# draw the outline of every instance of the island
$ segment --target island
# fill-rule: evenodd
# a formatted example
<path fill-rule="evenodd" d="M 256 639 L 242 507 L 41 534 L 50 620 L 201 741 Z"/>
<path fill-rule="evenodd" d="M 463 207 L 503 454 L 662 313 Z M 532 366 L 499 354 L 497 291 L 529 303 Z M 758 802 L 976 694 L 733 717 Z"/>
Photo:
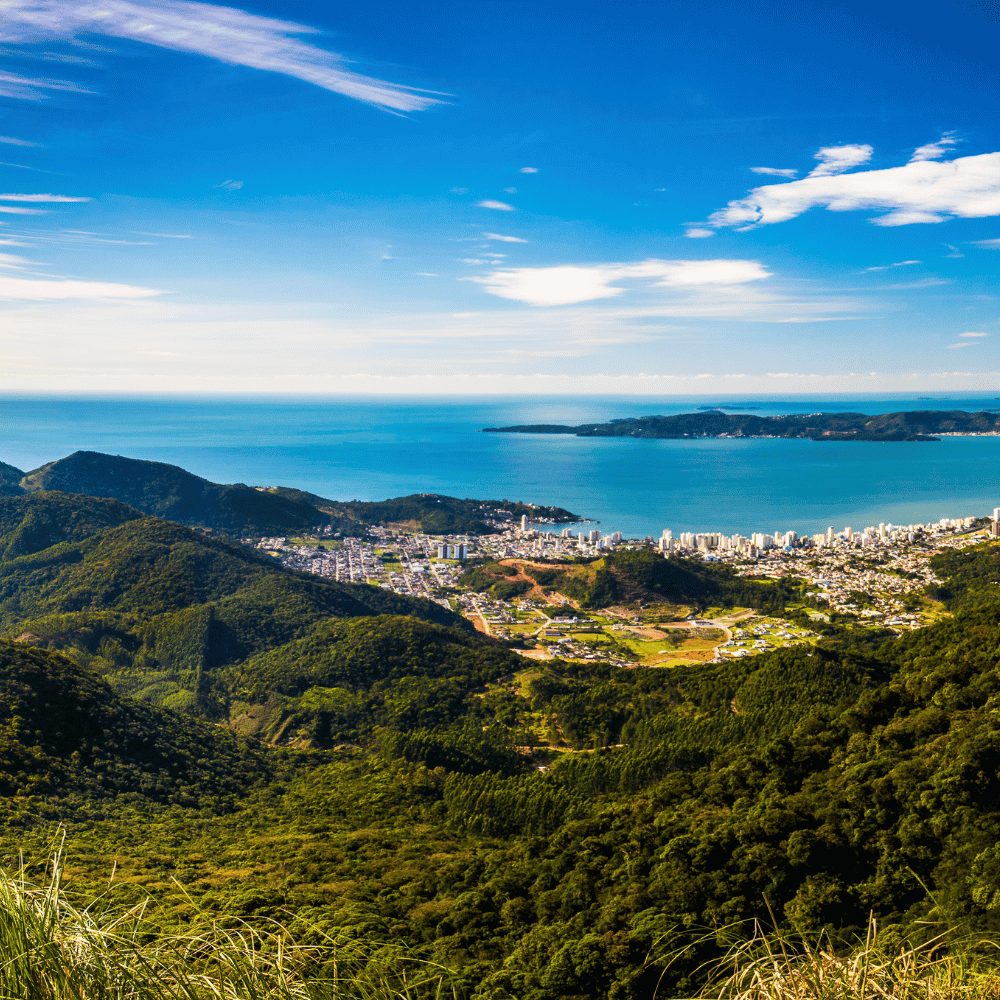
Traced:
<path fill-rule="evenodd" d="M 836 413 L 816 412 L 766 416 L 744 413 L 727 413 L 714 409 L 707 411 L 669 415 L 656 415 L 614 419 L 606 422 L 577 425 L 535 424 L 483 428 L 488 433 L 560 434 L 581 437 L 621 437 L 655 439 L 728 438 L 792 438 L 819 441 L 935 441 L 950 435 L 1000 435 L 1000 413 L 989 411 L 903 411 L 871 415 L 851 412 Z"/>

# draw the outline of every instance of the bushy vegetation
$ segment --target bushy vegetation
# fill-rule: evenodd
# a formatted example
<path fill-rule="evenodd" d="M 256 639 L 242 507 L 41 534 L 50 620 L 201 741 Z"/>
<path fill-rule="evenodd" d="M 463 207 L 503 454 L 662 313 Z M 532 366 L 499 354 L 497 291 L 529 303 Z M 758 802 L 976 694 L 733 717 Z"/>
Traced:
<path fill-rule="evenodd" d="M 199 932 L 164 935 L 145 923 L 141 907 L 110 913 L 97 903 L 85 908 L 73 906 L 62 893 L 60 860 L 57 855 L 48 881 L 36 886 L 26 876 L 24 870 L 0 874 L 0 994 L 7 1000 L 407 1000 L 418 997 L 455 998 L 446 972 L 414 959 L 402 947 L 361 947 L 357 943 L 331 939 L 309 946 L 298 945 L 278 922 L 256 927 L 240 923 L 227 927 L 217 924 Z"/>

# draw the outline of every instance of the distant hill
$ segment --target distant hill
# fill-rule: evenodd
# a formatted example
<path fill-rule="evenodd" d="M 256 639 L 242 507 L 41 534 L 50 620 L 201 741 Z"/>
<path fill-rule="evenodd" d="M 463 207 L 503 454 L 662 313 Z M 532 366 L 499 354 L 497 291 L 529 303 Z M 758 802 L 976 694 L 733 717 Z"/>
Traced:
<path fill-rule="evenodd" d="M 328 521 L 327 517 L 307 502 L 240 484 L 224 485 L 213 483 L 173 465 L 79 450 L 65 458 L 47 464 L 25 475 L 21 483 L 26 490 L 53 490 L 116 499 L 148 514 L 185 524 L 202 526 L 237 536 L 283 534 L 312 530 Z"/>
<path fill-rule="evenodd" d="M 225 485 L 214 483 L 174 465 L 80 450 L 26 474 L 10 466 L 0 466 L 0 496 L 45 490 L 115 499 L 149 515 L 240 537 L 282 536 L 308 533 L 326 527 L 345 535 L 364 536 L 373 525 L 407 524 L 428 534 L 477 534 L 493 531 L 497 522 L 515 523 L 524 515 L 535 521 L 570 522 L 582 519 L 565 509 L 504 500 L 461 499 L 435 494 L 418 494 L 381 501 L 332 501 L 305 491 L 286 487 L 256 488 L 242 484 Z"/>
<path fill-rule="evenodd" d="M 663 439 L 701 438 L 801 438 L 820 441 L 838 440 L 859 441 L 930 441 L 942 434 L 1000 434 L 1000 413 L 988 411 L 905 411 L 872 415 L 860 413 L 818 413 L 769 416 L 708 410 L 701 412 L 616 419 L 603 423 L 572 425 L 542 424 L 484 428 L 487 433 L 567 434 L 582 437 L 621 437 Z"/>
<path fill-rule="evenodd" d="M 280 487 L 273 490 L 277 494 L 310 503 L 327 515 L 334 529 L 346 535 L 364 534 L 370 526 L 406 524 L 427 534 L 481 534 L 495 531 L 497 523 L 516 523 L 525 515 L 532 521 L 568 523 L 580 521 L 582 517 L 562 508 L 505 500 L 460 499 L 440 494 L 416 494 L 380 501 L 334 501 L 301 491 Z"/>

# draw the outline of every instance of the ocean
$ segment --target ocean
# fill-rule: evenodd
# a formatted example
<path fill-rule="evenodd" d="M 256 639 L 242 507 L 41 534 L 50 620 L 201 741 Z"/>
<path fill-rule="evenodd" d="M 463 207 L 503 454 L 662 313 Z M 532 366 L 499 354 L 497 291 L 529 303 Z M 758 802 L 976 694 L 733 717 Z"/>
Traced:
<path fill-rule="evenodd" d="M 421 491 L 489 499 L 514 499 L 565 507 L 595 522 L 604 531 L 621 531 L 628 536 L 658 535 L 662 529 L 737 532 L 788 530 L 803 532 L 889 522 L 900 524 L 989 512 L 1000 503 L 1000 437 L 949 438 L 937 443 L 817 442 L 798 440 L 742 440 L 667 441 L 481 434 L 482 427 L 526 423 L 579 423 L 625 416 L 686 412 L 713 405 L 761 414 L 826 411 L 884 412 L 918 409 L 1000 409 L 1000 395 L 927 396 L 747 397 L 617 398 L 601 397 L 401 399 L 349 398 L 311 399 L 10 397 L 0 399 L 0 459 L 27 470 L 81 448 L 173 463 L 215 481 L 294 486 L 336 499 L 379 499 Z"/>

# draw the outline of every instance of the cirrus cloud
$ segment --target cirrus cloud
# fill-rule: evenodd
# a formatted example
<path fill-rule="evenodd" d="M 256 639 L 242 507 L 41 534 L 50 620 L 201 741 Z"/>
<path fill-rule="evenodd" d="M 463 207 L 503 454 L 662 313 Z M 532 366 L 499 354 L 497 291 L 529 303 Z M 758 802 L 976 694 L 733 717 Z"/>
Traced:
<path fill-rule="evenodd" d="M 345 57 L 296 37 L 316 33 L 313 29 L 291 22 L 255 15 L 236 8 L 186 0 L 107 0 L 101 4 L 88 0 L 4 0 L 0 5 L 0 41 L 24 44 L 97 35 L 126 39 L 177 51 L 202 55 L 232 64 L 286 75 L 384 109 L 402 112 L 423 110 L 441 101 L 427 92 L 361 74 L 347 68 Z M 69 81 L 33 79 L 0 72 L 0 95 L 36 100 L 53 90 L 86 91 Z"/>

